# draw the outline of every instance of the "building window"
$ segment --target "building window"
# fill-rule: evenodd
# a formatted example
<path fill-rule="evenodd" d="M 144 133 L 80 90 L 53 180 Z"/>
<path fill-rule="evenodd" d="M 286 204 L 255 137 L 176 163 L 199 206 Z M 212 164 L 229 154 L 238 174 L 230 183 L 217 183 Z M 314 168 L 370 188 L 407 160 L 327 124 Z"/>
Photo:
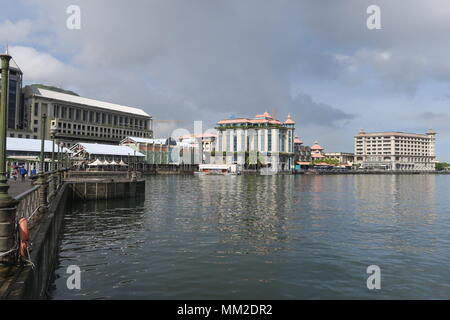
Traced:
<path fill-rule="evenodd" d="M 270 129 L 269 128 L 268 135 L 268 152 L 271 152 L 272 150 L 272 133 Z"/>
<path fill-rule="evenodd" d="M 34 105 L 34 116 L 38 116 L 39 110 L 39 105 L 40 104 L 36 103 Z"/>

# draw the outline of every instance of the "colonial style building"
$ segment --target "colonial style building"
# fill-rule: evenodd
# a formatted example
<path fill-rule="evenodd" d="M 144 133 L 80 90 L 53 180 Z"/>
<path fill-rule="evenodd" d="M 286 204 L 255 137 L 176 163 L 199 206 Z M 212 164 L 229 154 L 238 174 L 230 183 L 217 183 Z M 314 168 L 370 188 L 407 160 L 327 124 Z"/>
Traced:
<path fill-rule="evenodd" d="M 436 158 L 435 152 L 436 132 L 430 129 L 426 134 L 421 134 L 397 132 L 382 132 L 366 133 L 363 129 L 355 137 L 354 143 L 355 149 L 355 161 L 361 168 L 368 169 L 402 170 L 417 171 L 434 171 Z"/>
<path fill-rule="evenodd" d="M 311 157 L 313 161 L 321 160 L 321 159 L 325 158 L 324 149 L 324 148 L 319 145 L 318 141 L 315 141 L 313 145 L 312 147 L 311 145 Z"/>
<path fill-rule="evenodd" d="M 25 102 L 25 108 L 30 111 L 28 118 L 33 135 L 39 139 L 42 125 L 41 120 L 43 114 L 47 115 L 45 138 L 50 139 L 52 128 L 56 129 L 56 138 L 68 147 L 78 142 L 88 142 L 112 144 L 117 144 L 128 136 L 151 138 L 153 134 L 152 127 L 152 119 L 146 112 L 141 109 L 109 103 L 31 86 L 24 88 Z"/>
<path fill-rule="evenodd" d="M 294 167 L 294 137 L 295 123 L 289 114 L 286 121 L 282 122 L 273 118 L 269 113 L 266 112 L 253 118 L 233 118 L 219 121 L 216 128 L 218 132 L 216 143 L 215 160 L 215 164 L 236 164 L 242 168 L 258 168 L 263 167 L 270 168 L 274 171 L 291 171 Z"/>

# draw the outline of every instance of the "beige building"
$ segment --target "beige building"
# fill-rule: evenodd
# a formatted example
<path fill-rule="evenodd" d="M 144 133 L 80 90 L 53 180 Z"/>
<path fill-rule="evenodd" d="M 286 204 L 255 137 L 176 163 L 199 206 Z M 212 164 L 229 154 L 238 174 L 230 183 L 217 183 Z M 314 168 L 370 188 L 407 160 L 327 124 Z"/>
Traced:
<path fill-rule="evenodd" d="M 415 171 L 434 171 L 436 158 L 435 151 L 436 132 L 430 129 L 426 134 L 421 134 L 397 132 L 381 132 L 367 133 L 362 129 L 354 139 L 355 163 L 364 169 L 404 170 Z"/>
<path fill-rule="evenodd" d="M 79 142 L 90 142 L 112 144 L 117 144 L 128 136 L 151 138 L 153 134 L 152 127 L 152 117 L 141 109 L 85 98 L 75 95 L 54 91 L 32 86 L 23 88 L 24 96 L 24 106 L 27 111 L 28 135 L 32 138 L 41 139 L 41 118 L 43 114 L 47 115 L 45 139 L 51 139 L 51 129 L 55 127 L 57 140 L 61 141 L 65 147 L 70 147 Z M 18 133 L 10 131 L 8 136 L 13 137 Z"/>

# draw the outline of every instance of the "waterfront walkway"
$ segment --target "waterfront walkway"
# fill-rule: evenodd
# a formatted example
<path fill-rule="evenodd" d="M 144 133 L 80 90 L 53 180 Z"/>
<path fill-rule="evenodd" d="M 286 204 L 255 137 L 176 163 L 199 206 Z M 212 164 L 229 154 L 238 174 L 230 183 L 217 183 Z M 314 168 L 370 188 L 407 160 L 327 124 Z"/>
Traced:
<path fill-rule="evenodd" d="M 26 178 L 24 182 L 22 182 L 20 178 L 16 181 L 12 180 L 8 180 L 8 184 L 10 187 L 8 191 L 9 195 L 12 197 L 16 197 L 21 194 L 30 189 L 33 187 L 32 182 L 31 180 L 27 179 Z"/>

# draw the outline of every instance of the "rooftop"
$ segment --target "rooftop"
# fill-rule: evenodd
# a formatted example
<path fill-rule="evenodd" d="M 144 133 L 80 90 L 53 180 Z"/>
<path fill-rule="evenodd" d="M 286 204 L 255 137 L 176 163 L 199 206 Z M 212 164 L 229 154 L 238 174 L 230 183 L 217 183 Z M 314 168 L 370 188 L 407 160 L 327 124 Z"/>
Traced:
<path fill-rule="evenodd" d="M 288 116 L 288 120 L 284 123 L 280 121 L 275 119 L 267 112 L 265 112 L 265 113 L 257 115 L 253 118 L 233 118 L 221 120 L 216 124 L 222 125 L 243 124 L 264 124 L 285 125 L 285 124 L 290 125 L 295 124 L 295 123 L 290 116 Z"/>
<path fill-rule="evenodd" d="M 145 117 L 149 117 L 151 116 L 141 109 L 133 107 L 125 106 L 101 101 L 58 92 L 36 87 L 32 87 L 33 96 L 34 95 L 49 99 L 82 105 L 115 111 L 137 115 Z"/>
<path fill-rule="evenodd" d="M 32 139 L 16 138 L 7 137 L 6 143 L 7 151 L 31 152 L 39 153 L 41 150 L 41 140 L 36 139 Z M 53 142 L 50 140 L 44 140 L 44 153 L 51 153 L 53 148 Z M 55 152 L 59 151 L 57 145 L 55 145 Z M 63 147 L 63 152 L 67 152 L 69 150 Z"/>
<path fill-rule="evenodd" d="M 369 137 L 376 136 L 396 136 L 411 137 L 415 137 L 426 138 L 430 135 L 433 135 L 437 133 L 434 130 L 430 129 L 425 134 L 409 133 L 402 132 L 398 131 L 394 131 L 376 132 L 365 132 L 364 130 L 360 130 L 360 131 L 356 137 L 360 137 L 371 136 Z"/>
<path fill-rule="evenodd" d="M 110 145 L 103 144 L 83 143 L 78 143 L 71 148 L 71 151 L 76 152 L 81 149 L 85 152 L 95 155 L 101 155 L 124 156 L 128 156 L 128 155 L 132 156 L 136 155 L 137 156 L 145 156 L 141 153 L 136 151 L 131 148 L 126 146 Z"/>
<path fill-rule="evenodd" d="M 127 143 L 130 141 L 137 143 L 153 144 L 160 145 L 173 144 L 173 142 L 171 142 L 175 140 L 168 138 L 150 138 L 132 137 L 127 137 L 121 141 L 121 144 Z"/>

